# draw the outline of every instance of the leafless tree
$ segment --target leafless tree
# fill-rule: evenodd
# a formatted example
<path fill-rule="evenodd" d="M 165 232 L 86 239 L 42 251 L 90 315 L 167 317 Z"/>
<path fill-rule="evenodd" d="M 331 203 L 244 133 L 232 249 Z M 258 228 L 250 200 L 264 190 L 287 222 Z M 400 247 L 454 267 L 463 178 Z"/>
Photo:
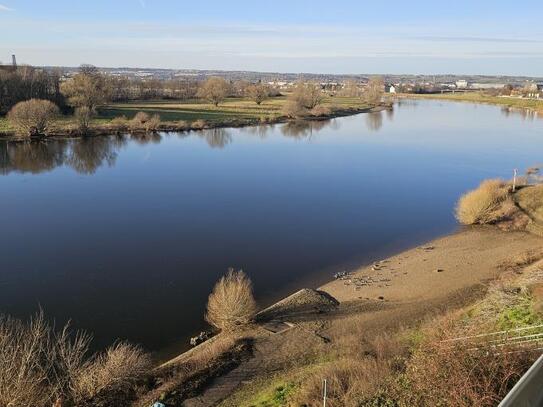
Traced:
<path fill-rule="evenodd" d="M 110 98 L 112 90 L 111 84 L 107 77 L 99 72 L 97 68 L 87 65 L 80 67 L 80 72 L 71 79 L 63 83 L 61 87 L 61 91 L 68 99 L 68 103 L 74 107 L 87 107 L 91 112 L 95 111 L 97 107 L 107 102 Z"/>
<path fill-rule="evenodd" d="M 295 102 L 299 106 L 304 108 L 310 110 L 322 103 L 324 97 L 322 91 L 320 84 L 311 82 L 299 82 L 296 86 L 294 90 L 289 99 Z"/>
<path fill-rule="evenodd" d="M 259 105 L 263 102 L 269 98 L 270 93 L 270 89 L 265 85 L 261 83 L 256 84 L 248 85 L 245 91 L 245 95 L 252 100 L 258 105 Z"/>
<path fill-rule="evenodd" d="M 383 78 L 379 77 L 372 77 L 368 82 L 364 95 L 365 101 L 369 104 L 375 106 L 381 103 L 382 98 L 384 93 L 384 82 Z"/>
<path fill-rule="evenodd" d="M 211 77 L 202 84 L 198 90 L 197 96 L 210 102 L 217 106 L 227 97 L 230 91 L 230 86 L 228 82 L 224 79 L 219 77 Z"/>

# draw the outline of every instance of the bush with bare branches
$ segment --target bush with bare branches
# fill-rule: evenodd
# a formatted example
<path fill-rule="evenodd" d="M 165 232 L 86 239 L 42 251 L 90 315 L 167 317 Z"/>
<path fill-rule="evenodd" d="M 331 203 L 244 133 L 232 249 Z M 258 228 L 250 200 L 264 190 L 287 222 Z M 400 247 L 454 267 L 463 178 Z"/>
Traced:
<path fill-rule="evenodd" d="M 43 135 L 47 135 L 49 126 L 51 122 L 59 113 L 58 107 L 53 103 L 47 100 L 32 99 L 16 104 L 10 111 L 7 117 L 10 124 L 15 130 L 18 135 L 25 137 Z"/>
<path fill-rule="evenodd" d="M 290 100 L 295 102 L 299 106 L 304 108 L 310 110 L 322 103 L 324 97 L 322 91 L 320 84 L 311 82 L 305 83 L 300 81 L 296 86 L 289 98 Z"/>
<path fill-rule="evenodd" d="M 504 180 L 497 179 L 483 181 L 478 188 L 462 196 L 459 201 L 456 208 L 456 217 L 461 223 L 466 225 L 477 224 L 483 224 L 495 222 L 499 219 L 499 206 L 508 198 L 509 186 Z"/>
<path fill-rule="evenodd" d="M 83 366 L 75 377 L 73 385 L 75 401 L 81 404 L 98 405 L 108 405 L 113 401 L 130 399 L 134 386 L 141 377 L 146 375 L 151 367 L 151 359 L 143 352 L 141 348 L 125 342 L 121 342 L 108 348 L 104 353 L 98 355 Z"/>
<path fill-rule="evenodd" d="M 144 131 L 150 133 L 157 131 L 161 123 L 160 116 L 156 114 L 151 116 L 145 112 L 138 112 L 134 117 L 129 123 L 129 127 L 131 131 Z"/>
<path fill-rule="evenodd" d="M 292 100 L 290 100 L 286 102 L 282 108 L 282 114 L 289 118 L 295 119 L 297 118 L 301 118 L 308 115 L 309 113 L 307 109 L 300 105 L 296 102 Z"/>
<path fill-rule="evenodd" d="M 475 406 L 490 407 L 498 404 L 534 361 L 536 357 L 529 352 L 520 352 L 516 349 L 489 347 L 474 348 L 473 344 L 459 342 L 452 344 L 441 340 L 457 336 L 458 332 L 452 331 L 439 327 L 426 335 L 424 340 L 407 363 L 406 371 L 402 380 L 402 386 L 398 390 L 398 399 L 402 400 L 405 405 L 423 405 L 465 407 Z"/>
<path fill-rule="evenodd" d="M 232 331 L 250 323 L 256 314 L 256 303 L 254 299 L 252 285 L 251 281 L 245 273 L 241 270 L 237 271 L 230 269 L 227 274 L 218 281 L 208 299 L 207 310 L 205 317 L 210 324 L 224 331 Z"/>
<path fill-rule="evenodd" d="M 97 400 L 105 400 L 107 405 L 111 405 L 112 399 L 118 401 L 119 394 L 128 394 L 136 380 L 144 375 L 150 366 L 149 358 L 138 348 L 128 344 L 121 343 L 90 359 L 86 358 L 91 337 L 82 333 L 72 333 L 67 325 L 58 332 L 48 323 L 41 311 L 27 322 L 0 315 L 0 407 L 17 407 L 21 406 L 44 407 L 58 405 L 97 406 Z M 120 404 L 127 403 L 126 397 Z"/>
<path fill-rule="evenodd" d="M 259 105 L 263 102 L 268 99 L 270 95 L 270 91 L 269 87 L 261 83 L 257 83 L 259 84 L 254 84 L 247 86 L 245 90 L 245 94 L 248 98 L 252 100 L 258 105 Z"/>

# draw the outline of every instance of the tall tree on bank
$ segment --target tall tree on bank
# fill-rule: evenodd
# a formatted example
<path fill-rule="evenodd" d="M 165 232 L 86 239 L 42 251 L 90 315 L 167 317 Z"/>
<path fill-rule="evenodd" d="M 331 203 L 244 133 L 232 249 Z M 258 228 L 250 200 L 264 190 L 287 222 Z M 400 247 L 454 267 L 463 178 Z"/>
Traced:
<path fill-rule="evenodd" d="M 106 76 L 99 72 L 97 68 L 91 65 L 82 65 L 78 73 L 71 79 L 62 84 L 61 90 L 68 100 L 69 105 L 75 108 L 76 116 L 80 129 L 85 131 L 89 127 L 90 121 L 95 114 L 97 107 L 109 101 L 112 93 L 112 87 L 110 82 Z"/>
<path fill-rule="evenodd" d="M 259 105 L 263 102 L 268 99 L 270 95 L 270 91 L 269 87 L 261 83 L 256 84 L 252 84 L 246 87 L 245 91 L 245 95 L 253 101 L 258 105 Z"/>
<path fill-rule="evenodd" d="M 211 77 L 202 84 L 198 90 L 197 95 L 200 98 L 204 99 L 217 106 L 224 101 L 230 92 L 230 86 L 228 82 L 224 79 L 219 77 Z"/>
<path fill-rule="evenodd" d="M 373 106 L 375 106 L 381 103 L 384 92 L 384 81 L 382 77 L 372 77 L 368 82 L 366 89 L 364 93 L 364 98 L 367 103 Z"/>
<path fill-rule="evenodd" d="M 93 111 L 99 106 L 105 103 L 110 99 L 111 91 L 111 87 L 107 77 L 99 72 L 96 67 L 89 65 L 84 65 L 80 67 L 80 72 L 71 79 L 63 83 L 61 89 L 63 93 L 68 99 L 69 104 L 74 107 L 86 107 Z"/>

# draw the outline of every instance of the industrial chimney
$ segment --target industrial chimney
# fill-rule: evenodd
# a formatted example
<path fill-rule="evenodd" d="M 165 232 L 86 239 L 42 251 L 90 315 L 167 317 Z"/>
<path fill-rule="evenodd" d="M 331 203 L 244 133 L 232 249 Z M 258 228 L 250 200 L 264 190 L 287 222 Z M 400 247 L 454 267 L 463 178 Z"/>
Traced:
<path fill-rule="evenodd" d="M 14 53 L 12 56 L 12 63 L 13 67 L 17 67 L 16 57 Z"/>

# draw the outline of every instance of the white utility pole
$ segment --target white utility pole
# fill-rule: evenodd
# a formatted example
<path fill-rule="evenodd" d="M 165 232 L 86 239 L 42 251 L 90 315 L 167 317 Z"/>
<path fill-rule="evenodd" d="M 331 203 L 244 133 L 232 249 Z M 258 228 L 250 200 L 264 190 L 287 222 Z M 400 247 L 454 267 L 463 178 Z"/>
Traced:
<path fill-rule="evenodd" d="M 514 172 L 513 183 L 512 191 L 515 192 L 516 192 L 516 188 L 517 176 L 518 171 L 519 170 L 515 169 L 512 171 Z"/>
<path fill-rule="evenodd" d="M 324 379 L 323 384 L 323 407 L 326 407 L 327 395 L 327 381 L 328 380 Z"/>

